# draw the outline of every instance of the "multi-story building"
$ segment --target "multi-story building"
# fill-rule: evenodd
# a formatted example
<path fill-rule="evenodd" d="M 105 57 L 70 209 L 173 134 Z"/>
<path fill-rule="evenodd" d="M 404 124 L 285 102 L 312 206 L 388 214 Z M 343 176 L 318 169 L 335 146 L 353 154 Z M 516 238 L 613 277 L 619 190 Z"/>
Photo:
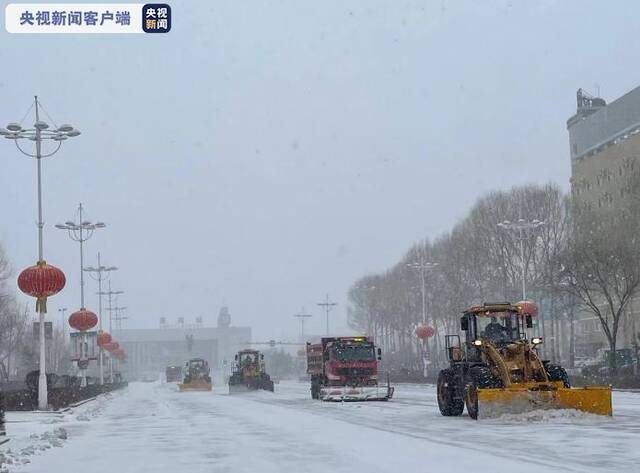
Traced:
<path fill-rule="evenodd" d="M 169 365 L 184 365 L 185 361 L 191 358 L 205 358 L 214 372 L 225 373 L 233 362 L 235 353 L 248 345 L 251 341 L 251 327 L 231 327 L 231 320 L 227 307 L 222 307 L 216 327 L 204 327 L 200 318 L 193 323 L 188 323 L 182 317 L 178 318 L 176 324 L 168 324 L 166 318 L 161 318 L 159 328 L 115 330 L 114 336 L 126 352 L 128 356 L 126 368 L 128 379 L 135 380 L 155 379 Z"/>
<path fill-rule="evenodd" d="M 622 205 L 640 205 L 640 202 L 631 202 L 630 195 L 631 177 L 640 172 L 640 87 L 637 87 L 608 105 L 604 99 L 587 94 L 581 88 L 577 92 L 577 112 L 566 122 L 569 133 L 571 164 L 571 188 L 574 201 L 581 205 L 604 213 Z M 578 352 L 588 353 L 607 346 L 605 337 L 597 321 L 587 316 L 580 319 L 576 331 Z M 635 333 L 640 329 L 640 300 L 637 299 L 630 304 L 620 328 L 619 337 L 621 347 L 630 347 Z"/>

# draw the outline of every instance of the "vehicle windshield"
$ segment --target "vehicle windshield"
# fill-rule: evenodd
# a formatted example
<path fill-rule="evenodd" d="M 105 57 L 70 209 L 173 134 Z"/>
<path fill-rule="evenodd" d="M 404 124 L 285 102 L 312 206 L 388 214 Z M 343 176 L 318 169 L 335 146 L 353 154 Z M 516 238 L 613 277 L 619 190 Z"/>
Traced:
<path fill-rule="evenodd" d="M 333 358 L 340 361 L 371 361 L 376 359 L 374 347 L 370 345 L 345 345 L 334 347 L 332 351 Z"/>
<path fill-rule="evenodd" d="M 257 359 L 257 355 L 255 354 L 242 354 L 240 358 L 241 365 L 242 364 L 246 364 L 255 363 Z"/>
<path fill-rule="evenodd" d="M 510 313 L 501 313 L 494 316 L 477 316 L 477 336 L 482 339 L 487 339 L 497 344 L 510 342 L 520 338 L 520 334 L 518 328 L 518 315 Z"/>

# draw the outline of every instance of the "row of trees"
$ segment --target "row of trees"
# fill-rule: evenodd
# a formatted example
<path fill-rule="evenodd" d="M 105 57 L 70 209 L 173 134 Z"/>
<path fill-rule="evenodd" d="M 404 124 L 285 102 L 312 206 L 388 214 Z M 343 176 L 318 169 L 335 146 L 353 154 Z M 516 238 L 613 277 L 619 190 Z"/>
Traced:
<path fill-rule="evenodd" d="M 387 361 L 392 367 L 419 368 L 421 346 L 414 333 L 416 325 L 422 322 L 423 276 L 426 289 L 424 300 L 427 324 L 434 327 L 436 333 L 427 347 L 431 360 L 439 364 L 444 363 L 443 336 L 447 333 L 457 333 L 460 313 L 471 304 L 486 301 L 516 301 L 522 299 L 522 272 L 524 267 L 528 299 L 536 300 L 541 310 L 536 330 L 546 339 L 544 355 L 556 361 L 563 361 L 573 366 L 575 351 L 574 320 L 586 312 L 596 317 L 611 349 L 616 350 L 621 321 L 640 283 L 640 181 L 636 174 L 630 178 L 628 198 L 607 209 L 595 208 L 588 202 L 574 201 L 555 185 L 531 185 L 489 193 L 478 200 L 467 216 L 450 231 L 432 240 L 424 240 L 415 244 L 396 265 L 383 273 L 364 276 L 354 283 L 349 292 L 348 319 L 352 328 L 375 336 L 387 353 Z M 523 218 L 543 221 L 545 225 L 520 233 L 507 231 L 496 224 L 505 220 L 516 221 Z"/>
<path fill-rule="evenodd" d="M 21 304 L 17 301 L 15 289 L 16 285 L 6 253 L 0 245 L 0 383 L 15 379 L 23 380 L 27 372 L 38 368 L 38 347 L 34 339 L 31 317 L 27 306 Z M 62 372 L 68 368 L 70 355 L 68 346 L 65 342 L 65 334 L 62 329 L 56 328 L 53 332 L 53 339 L 48 341 L 48 355 L 51 371 L 57 371 Z"/>

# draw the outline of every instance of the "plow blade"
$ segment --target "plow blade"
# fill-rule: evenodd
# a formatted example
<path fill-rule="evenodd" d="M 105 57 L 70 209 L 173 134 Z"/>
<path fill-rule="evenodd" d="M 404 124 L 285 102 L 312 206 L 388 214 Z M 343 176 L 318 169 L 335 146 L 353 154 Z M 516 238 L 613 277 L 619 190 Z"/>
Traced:
<path fill-rule="evenodd" d="M 337 386 L 335 387 L 325 387 L 320 389 L 319 398 L 324 401 L 336 401 L 340 402 L 357 401 L 386 401 L 393 398 L 394 388 L 389 386 L 346 387 Z"/>
<path fill-rule="evenodd" d="M 274 385 L 273 381 L 269 380 L 262 381 L 253 381 L 241 383 L 229 383 L 229 394 L 252 392 L 262 390 L 273 392 L 274 390 Z"/>
<path fill-rule="evenodd" d="M 256 390 L 255 388 L 251 388 L 244 384 L 229 384 L 229 393 L 231 394 L 244 393 L 251 392 Z"/>
<path fill-rule="evenodd" d="M 573 409 L 584 412 L 601 415 L 612 416 L 611 387 L 594 386 L 581 388 L 568 388 L 543 385 L 535 387 L 518 387 L 482 389 L 478 389 L 478 416 L 482 418 L 495 417 L 504 414 L 515 414 L 524 413 L 536 410 L 563 409 Z"/>
<path fill-rule="evenodd" d="M 186 391 L 212 391 L 212 384 L 204 381 L 192 381 L 191 383 L 183 384 L 179 384 L 179 389 L 181 392 Z"/>

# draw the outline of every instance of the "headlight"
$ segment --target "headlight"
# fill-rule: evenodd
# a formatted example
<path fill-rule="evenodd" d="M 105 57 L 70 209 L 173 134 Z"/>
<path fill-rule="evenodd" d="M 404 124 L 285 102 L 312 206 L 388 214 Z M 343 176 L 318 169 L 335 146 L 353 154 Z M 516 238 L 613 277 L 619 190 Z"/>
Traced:
<path fill-rule="evenodd" d="M 533 337 L 531 341 L 533 345 L 535 345 L 542 344 L 543 340 L 541 337 L 535 337 L 534 339 Z"/>
<path fill-rule="evenodd" d="M 482 344 L 482 340 L 478 340 L 480 339 L 473 341 L 473 345 L 477 346 L 481 346 Z"/>

